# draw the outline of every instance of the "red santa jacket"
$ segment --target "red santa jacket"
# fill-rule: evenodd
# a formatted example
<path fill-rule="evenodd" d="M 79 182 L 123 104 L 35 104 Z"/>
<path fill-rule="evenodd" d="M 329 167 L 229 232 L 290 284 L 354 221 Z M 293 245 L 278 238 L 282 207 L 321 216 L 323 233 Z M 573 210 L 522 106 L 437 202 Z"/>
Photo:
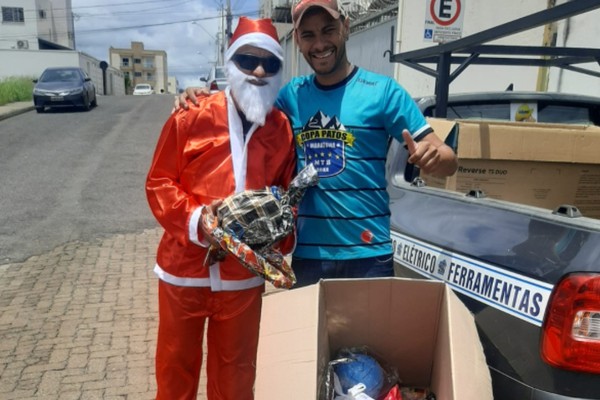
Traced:
<path fill-rule="evenodd" d="M 199 106 L 190 105 L 189 111 L 182 110 L 172 114 L 163 127 L 146 181 L 146 193 L 151 210 L 165 231 L 158 248 L 155 271 L 159 278 L 174 285 L 210 287 L 214 290 L 241 290 L 261 285 L 264 281 L 243 266 L 232 256 L 227 256 L 223 261 L 207 267 L 204 262 L 207 253 L 206 242 L 198 234 L 198 223 L 202 206 L 247 189 L 259 189 L 274 185 L 287 188 L 295 172 L 295 157 L 292 132 L 288 121 L 283 113 L 274 108 L 269 114 L 263 127 L 253 124 L 244 143 L 241 120 L 233 104 L 228 90 L 199 99 Z M 283 252 L 291 252 L 289 242 Z"/>

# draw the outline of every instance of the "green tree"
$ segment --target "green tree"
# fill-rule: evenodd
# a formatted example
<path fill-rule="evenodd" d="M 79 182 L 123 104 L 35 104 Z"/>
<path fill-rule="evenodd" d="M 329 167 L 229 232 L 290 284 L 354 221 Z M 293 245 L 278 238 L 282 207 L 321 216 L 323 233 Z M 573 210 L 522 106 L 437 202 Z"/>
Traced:
<path fill-rule="evenodd" d="M 125 92 L 126 94 L 130 94 L 131 80 L 129 75 L 125 73 L 124 78 Z"/>

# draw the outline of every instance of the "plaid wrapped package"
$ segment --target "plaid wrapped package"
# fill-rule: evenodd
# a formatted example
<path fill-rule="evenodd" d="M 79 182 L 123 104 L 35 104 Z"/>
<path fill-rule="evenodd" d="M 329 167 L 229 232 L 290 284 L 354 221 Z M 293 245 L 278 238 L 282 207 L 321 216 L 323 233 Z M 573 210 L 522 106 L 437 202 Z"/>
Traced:
<path fill-rule="evenodd" d="M 244 191 L 226 199 L 216 212 L 221 227 L 226 231 L 230 232 L 239 239 L 255 249 L 271 245 L 291 233 L 293 229 L 293 215 L 291 206 L 281 203 L 281 194 L 279 188 L 273 187 L 260 190 Z"/>
<path fill-rule="evenodd" d="M 216 248 L 209 252 L 208 263 L 214 262 L 226 254 L 231 254 L 238 258 L 242 264 L 253 272 L 271 282 L 277 287 L 291 288 L 295 282 L 295 275 L 283 256 L 280 252 L 272 248 L 274 244 L 294 231 L 294 217 L 293 208 L 301 199 L 305 191 L 318 183 L 318 175 L 313 165 L 309 164 L 291 181 L 289 189 L 285 191 L 278 187 L 244 191 L 226 198 L 217 210 L 217 217 L 206 214 L 202 216 L 202 221 L 222 247 Z"/>

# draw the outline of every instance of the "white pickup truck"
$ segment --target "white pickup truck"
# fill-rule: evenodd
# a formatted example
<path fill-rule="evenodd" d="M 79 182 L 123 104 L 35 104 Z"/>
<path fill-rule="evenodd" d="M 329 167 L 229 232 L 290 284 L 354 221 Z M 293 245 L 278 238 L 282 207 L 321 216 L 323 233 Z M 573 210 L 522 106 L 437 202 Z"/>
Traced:
<path fill-rule="evenodd" d="M 406 150 L 395 141 L 390 148 L 388 168 L 392 237 L 395 250 L 395 267 L 397 276 L 442 280 L 451 286 L 474 315 L 492 377 L 495 400 L 553 400 L 600 399 L 600 220 L 581 215 L 576 204 L 557 204 L 549 209 L 486 197 L 485 191 L 475 190 L 468 193 L 431 187 L 413 171 L 405 168 Z M 600 125 L 600 98 L 543 93 L 502 92 L 449 96 L 447 119 L 509 120 L 512 103 L 529 103 L 536 108 L 538 122 L 585 125 Z M 436 98 L 424 98 L 417 101 L 426 116 L 430 114 Z M 596 150 L 600 162 L 600 147 Z"/>

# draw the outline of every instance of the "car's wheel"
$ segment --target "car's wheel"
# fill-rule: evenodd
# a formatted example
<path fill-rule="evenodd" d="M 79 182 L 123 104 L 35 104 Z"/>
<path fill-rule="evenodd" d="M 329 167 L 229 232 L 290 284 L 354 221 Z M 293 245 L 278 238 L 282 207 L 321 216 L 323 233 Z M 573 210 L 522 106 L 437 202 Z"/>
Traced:
<path fill-rule="evenodd" d="M 89 111 L 91 107 L 90 105 L 90 101 L 88 97 L 84 95 L 83 100 L 83 107 L 82 107 L 84 111 Z"/>
<path fill-rule="evenodd" d="M 95 92 L 94 91 L 94 96 L 92 101 L 91 104 L 92 107 L 97 107 L 98 103 L 97 102 L 97 97 Z"/>
<path fill-rule="evenodd" d="M 43 113 L 44 111 L 44 107 L 35 107 L 37 113 Z"/>

